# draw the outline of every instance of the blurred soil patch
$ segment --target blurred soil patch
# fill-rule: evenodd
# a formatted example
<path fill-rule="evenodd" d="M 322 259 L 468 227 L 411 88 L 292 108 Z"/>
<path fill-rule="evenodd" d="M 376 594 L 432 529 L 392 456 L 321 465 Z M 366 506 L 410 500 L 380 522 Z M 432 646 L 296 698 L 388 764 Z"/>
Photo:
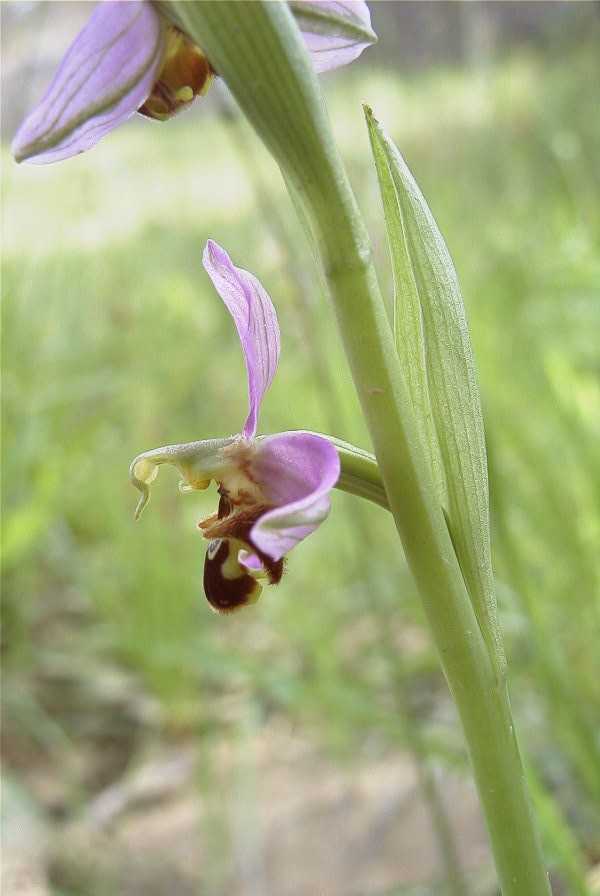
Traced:
<path fill-rule="evenodd" d="M 283 725 L 274 722 L 239 744 L 218 743 L 207 753 L 193 745 L 163 746 L 62 821 L 55 820 L 51 828 L 35 821 L 35 835 L 23 836 L 23 800 L 17 800 L 7 819 L 5 867 L 14 871 L 5 876 L 5 896 L 56 891 L 91 896 L 109 893 L 152 896 L 169 893 L 296 896 L 302 894 L 383 894 L 400 885 L 428 884 L 442 875 L 428 813 L 419 793 L 414 765 L 406 755 L 350 764 L 333 762 Z M 489 868 L 486 838 L 473 786 L 460 775 L 444 772 L 441 789 L 458 838 L 464 869 Z M 32 869 L 28 880 L 16 874 L 14 868 Z M 210 775 L 205 777 L 203 763 L 210 763 Z M 44 801 L 43 787 L 33 797 Z"/>

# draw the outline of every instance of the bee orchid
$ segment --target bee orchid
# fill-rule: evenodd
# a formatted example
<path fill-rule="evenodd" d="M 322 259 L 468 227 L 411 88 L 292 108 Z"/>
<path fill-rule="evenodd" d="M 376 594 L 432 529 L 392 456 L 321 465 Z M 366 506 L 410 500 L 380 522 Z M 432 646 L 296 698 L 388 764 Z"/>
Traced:
<path fill-rule="evenodd" d="M 106 134 L 138 112 L 147 117 L 162 120 L 170 118 L 208 90 L 215 73 L 204 52 L 161 12 L 169 5 L 142 0 L 102 0 L 95 7 L 88 22 L 67 51 L 46 94 L 22 124 L 14 139 L 12 149 L 16 160 L 40 164 L 62 160 L 90 149 Z M 296 0 L 291 6 L 318 71 L 325 71 L 352 62 L 376 37 L 372 31 L 368 8 L 362 0 Z"/>
<path fill-rule="evenodd" d="M 137 513 L 141 512 L 148 498 L 150 484 L 156 476 L 160 464 L 169 463 L 177 467 L 182 476 L 184 490 L 206 489 L 213 479 L 218 485 L 219 502 L 217 511 L 199 523 L 200 530 L 209 543 L 204 564 L 204 589 L 211 606 L 218 612 L 227 613 L 256 601 L 261 593 L 261 580 L 276 585 L 282 577 L 285 557 L 293 547 L 313 532 L 327 517 L 330 507 L 329 494 L 340 477 L 340 463 L 337 449 L 325 438 L 305 431 L 293 431 L 257 438 L 257 424 L 261 402 L 275 375 L 280 352 L 280 334 L 274 305 L 260 282 L 250 273 L 234 266 L 228 254 L 213 241 L 208 241 L 204 253 L 204 266 L 233 319 L 240 339 L 247 369 L 249 412 L 240 434 L 226 438 L 165 447 L 140 454 L 131 465 L 131 479 L 142 493 Z"/>

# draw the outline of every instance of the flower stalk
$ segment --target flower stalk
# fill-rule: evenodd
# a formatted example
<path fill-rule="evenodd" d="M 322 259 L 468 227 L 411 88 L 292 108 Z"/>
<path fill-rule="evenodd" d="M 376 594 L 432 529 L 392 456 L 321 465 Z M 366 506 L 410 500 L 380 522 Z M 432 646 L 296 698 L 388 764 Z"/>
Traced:
<path fill-rule="evenodd" d="M 507 693 L 474 612 L 421 441 L 405 376 L 401 369 L 371 259 L 368 237 L 334 141 L 319 89 L 287 5 L 262 1 L 249 4 L 206 2 L 172 2 L 170 6 L 182 28 L 201 45 L 216 70 L 224 77 L 241 107 L 281 167 L 289 189 L 319 251 L 320 260 L 393 515 L 412 572 L 419 589 L 446 677 L 460 714 L 487 823 L 503 896 L 547 896 L 550 892 L 528 796 Z"/>

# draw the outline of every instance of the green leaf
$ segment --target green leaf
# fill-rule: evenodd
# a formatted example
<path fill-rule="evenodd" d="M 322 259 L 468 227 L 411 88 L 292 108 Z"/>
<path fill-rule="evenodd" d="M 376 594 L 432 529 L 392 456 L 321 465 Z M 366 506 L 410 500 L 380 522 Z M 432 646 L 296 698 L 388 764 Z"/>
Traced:
<path fill-rule="evenodd" d="M 503 668 L 504 660 L 498 628 L 490 545 L 488 481 L 484 432 L 478 384 L 463 301 L 453 263 L 433 216 L 402 156 L 369 109 L 364 108 L 382 197 L 394 277 L 394 328 L 397 349 L 409 386 L 423 441 L 429 455 L 440 501 L 445 511 L 453 543 L 483 635 L 499 667 Z M 439 474 L 440 458 L 444 476 Z"/>
<path fill-rule="evenodd" d="M 446 509 L 449 504 L 444 469 L 430 403 L 424 327 L 421 301 L 406 237 L 397 190 L 389 163 L 385 145 L 378 141 L 367 110 L 372 150 L 378 177 L 386 221 L 388 243 L 393 273 L 394 297 L 392 308 L 392 321 L 395 343 L 409 390 L 422 443 L 426 449 L 440 504 Z"/>

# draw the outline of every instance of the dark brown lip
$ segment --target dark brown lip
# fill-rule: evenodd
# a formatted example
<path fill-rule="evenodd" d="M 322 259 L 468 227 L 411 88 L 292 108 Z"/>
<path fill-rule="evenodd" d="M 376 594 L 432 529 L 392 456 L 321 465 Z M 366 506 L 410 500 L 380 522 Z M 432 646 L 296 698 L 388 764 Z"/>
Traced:
<path fill-rule="evenodd" d="M 223 567 L 229 558 L 232 550 L 240 551 L 240 544 L 258 557 L 267 575 L 270 584 L 279 584 L 284 570 L 284 559 L 274 560 L 255 545 L 251 535 L 252 528 L 260 517 L 272 508 L 265 504 L 257 504 L 240 508 L 233 503 L 226 489 L 221 484 L 218 490 L 220 498 L 217 512 L 199 523 L 199 527 L 210 542 L 205 559 L 204 572 L 204 590 L 211 606 L 218 611 L 224 613 L 231 612 L 256 600 L 262 588 L 255 578 L 240 565 L 239 575 L 233 578 L 224 576 Z"/>
<path fill-rule="evenodd" d="M 211 542 L 205 558 L 203 583 L 206 596 L 212 607 L 220 613 L 227 613 L 232 612 L 248 604 L 256 598 L 261 586 L 251 575 L 242 571 L 238 577 L 232 579 L 223 577 L 223 566 L 226 562 L 232 547 L 228 539 L 221 539 L 220 543 L 216 541 Z M 218 544 L 216 551 L 211 557 L 210 546 Z"/>

